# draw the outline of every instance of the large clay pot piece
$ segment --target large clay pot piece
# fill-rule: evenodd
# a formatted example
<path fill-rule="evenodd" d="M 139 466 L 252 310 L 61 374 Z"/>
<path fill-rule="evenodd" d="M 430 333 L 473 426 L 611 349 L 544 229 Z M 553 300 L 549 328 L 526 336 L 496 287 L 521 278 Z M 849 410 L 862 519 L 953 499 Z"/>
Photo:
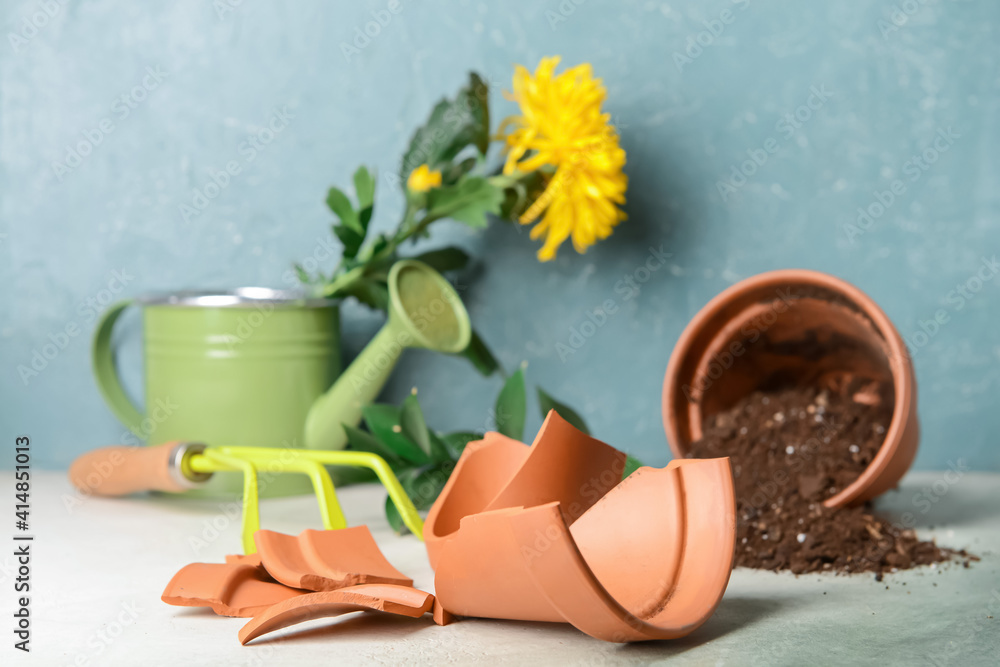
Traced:
<path fill-rule="evenodd" d="M 425 524 L 425 540 L 436 570 L 435 589 L 442 610 L 458 615 L 530 621 L 566 622 L 601 640 L 620 642 L 676 638 L 691 632 L 710 617 L 726 589 L 732 568 L 735 536 L 735 503 L 729 459 L 672 461 L 665 469 L 640 468 L 619 484 L 625 455 L 577 430 L 551 412 L 531 448 L 495 434 L 468 446 Z"/>
<path fill-rule="evenodd" d="M 620 481 L 625 468 L 626 455 L 604 443 L 577 430 L 554 411 L 550 411 L 531 447 L 495 432 L 487 433 L 482 441 L 469 443 L 440 495 L 430 510 L 424 526 L 424 537 L 432 567 L 435 566 L 441 544 L 457 531 L 463 517 L 491 510 L 521 506 L 532 506 L 557 501 L 569 525 Z"/>

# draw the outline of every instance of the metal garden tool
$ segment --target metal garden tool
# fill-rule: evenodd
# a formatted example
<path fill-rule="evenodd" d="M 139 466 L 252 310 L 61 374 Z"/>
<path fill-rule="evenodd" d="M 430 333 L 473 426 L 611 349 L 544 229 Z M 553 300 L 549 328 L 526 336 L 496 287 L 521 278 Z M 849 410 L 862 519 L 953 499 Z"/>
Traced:
<path fill-rule="evenodd" d="M 260 527 L 258 500 L 258 472 L 269 476 L 282 473 L 300 473 L 309 476 L 318 499 L 324 528 L 339 529 L 348 526 L 325 465 L 365 467 L 373 471 L 388 492 L 406 525 L 414 534 L 423 540 L 423 523 L 414 506 L 386 461 L 377 455 L 365 452 L 288 449 L 253 447 L 210 447 L 200 443 L 170 442 L 149 447 L 112 446 L 90 452 L 75 460 L 68 473 L 71 481 L 79 490 L 102 496 L 120 496 L 143 491 L 184 492 L 206 482 L 215 472 L 243 472 L 243 500 L 242 539 L 244 550 L 247 554 L 256 552 L 253 535 Z"/>

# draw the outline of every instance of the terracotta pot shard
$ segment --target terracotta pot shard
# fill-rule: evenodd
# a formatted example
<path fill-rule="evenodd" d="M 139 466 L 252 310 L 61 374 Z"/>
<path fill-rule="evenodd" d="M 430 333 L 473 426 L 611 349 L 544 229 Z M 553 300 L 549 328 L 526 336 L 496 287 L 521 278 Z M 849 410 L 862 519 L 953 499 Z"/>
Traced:
<path fill-rule="evenodd" d="M 483 440 L 468 445 L 425 521 L 424 537 L 432 567 L 435 567 L 441 544 L 457 531 L 463 517 L 486 511 L 517 506 L 532 506 L 555 501 L 559 503 L 567 524 L 571 524 L 620 481 L 625 467 L 626 455 L 604 443 L 577 430 L 554 411 L 550 410 L 531 447 L 498 433 L 487 433 Z"/>
<path fill-rule="evenodd" d="M 330 591 L 309 593 L 274 605 L 256 616 L 239 631 L 239 641 L 243 644 L 270 632 L 311 620 L 357 611 L 380 611 L 413 618 L 417 618 L 433 610 L 435 597 L 429 593 L 406 586 L 386 584 L 366 584 Z"/>
<path fill-rule="evenodd" d="M 259 553 L 255 553 L 251 554 L 233 554 L 225 556 L 225 563 L 230 564 L 239 564 L 254 565 L 252 566 L 263 568 Z"/>
<path fill-rule="evenodd" d="M 689 633 L 710 617 L 726 589 L 733 564 L 736 521 L 733 485 L 728 459 L 672 461 L 665 469 L 641 468 L 619 484 L 626 455 L 578 431 L 551 412 L 531 448 L 494 433 L 468 446 L 425 522 L 425 539 L 436 573 L 435 586 L 442 620 L 449 614 L 516 620 L 565 622 L 598 639 L 620 642 L 675 638 Z"/>
<path fill-rule="evenodd" d="M 254 535 L 260 561 L 268 573 L 278 581 L 288 586 L 315 591 L 328 591 L 361 584 L 383 583 L 412 586 L 413 581 L 390 564 L 379 549 L 367 526 L 363 525 L 336 530 L 306 530 L 296 537 L 267 530 L 259 530 Z"/>
<path fill-rule="evenodd" d="M 280 602 L 303 595 L 306 591 L 288 587 L 271 579 L 263 570 L 255 565 L 242 563 L 215 564 L 211 563 L 194 563 L 186 566 L 176 573 L 164 590 L 161 599 L 168 604 L 180 606 L 210 607 L 217 615 L 235 617 L 248 617 L 253 616 Z"/>

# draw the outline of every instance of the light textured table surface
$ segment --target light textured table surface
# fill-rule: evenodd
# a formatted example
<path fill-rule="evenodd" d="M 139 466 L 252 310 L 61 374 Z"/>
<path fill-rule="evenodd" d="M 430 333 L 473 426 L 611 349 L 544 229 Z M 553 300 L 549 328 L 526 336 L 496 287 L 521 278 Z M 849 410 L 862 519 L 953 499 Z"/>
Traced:
<path fill-rule="evenodd" d="M 968 569 L 956 565 L 892 574 L 879 584 L 870 576 L 791 576 L 737 569 L 717 613 L 697 631 L 683 640 L 629 645 L 608 644 L 589 638 L 568 625 L 468 620 L 437 628 L 428 617 L 416 620 L 367 613 L 315 621 L 275 633 L 243 648 L 236 635 L 246 620 L 215 617 L 210 611 L 167 606 L 158 599 L 166 583 L 181 566 L 194 561 L 218 562 L 239 548 L 238 506 L 213 501 L 143 497 L 116 500 L 90 499 L 66 509 L 72 492 L 61 473 L 37 473 L 33 481 L 32 652 L 29 657 L 12 648 L 11 628 L 1 627 L 0 665 L 258 665 L 507 662 L 511 664 L 590 664 L 671 661 L 676 664 L 998 664 L 1000 640 L 1000 475 L 966 473 L 948 483 L 942 473 L 911 473 L 899 489 L 880 500 L 880 510 L 914 513 L 921 535 L 936 537 L 941 545 L 967 548 L 983 558 Z M 379 487 L 351 487 L 339 494 L 351 524 L 368 522 L 387 558 L 425 590 L 433 590 L 433 578 L 422 544 L 412 536 L 394 537 L 380 516 L 384 494 Z M 262 526 L 289 533 L 321 525 L 313 496 L 263 501 Z M 3 547 L 0 555 L 3 624 L 12 626 L 13 548 Z M 12 474 L 1 473 L 0 495 L 13 504 Z"/>

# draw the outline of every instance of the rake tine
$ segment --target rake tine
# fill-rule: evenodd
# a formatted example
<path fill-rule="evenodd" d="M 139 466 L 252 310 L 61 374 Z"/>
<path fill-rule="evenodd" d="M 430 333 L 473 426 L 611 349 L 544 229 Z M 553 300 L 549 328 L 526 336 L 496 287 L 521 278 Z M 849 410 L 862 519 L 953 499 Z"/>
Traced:
<path fill-rule="evenodd" d="M 351 452 L 310 451 L 309 456 L 328 465 L 349 465 L 369 468 L 375 473 L 392 500 L 406 525 L 414 535 L 423 541 L 423 522 L 412 502 L 389 465 L 383 458 L 375 454 L 367 452 Z"/>
<path fill-rule="evenodd" d="M 324 526 L 328 530 L 340 529 L 347 527 L 347 521 L 343 514 L 332 480 L 324 466 L 319 462 L 311 459 L 306 455 L 301 457 L 296 456 L 295 464 L 301 467 L 301 471 L 310 477 L 316 494 Z"/>
<path fill-rule="evenodd" d="M 260 528 L 258 483 L 256 467 L 252 461 L 227 455 L 211 449 L 206 451 L 202 455 L 226 467 L 242 470 L 244 475 L 243 505 L 242 520 L 242 541 L 244 553 L 251 554 L 256 553 L 256 548 L 253 538 L 254 533 Z"/>
<path fill-rule="evenodd" d="M 324 466 L 332 465 L 364 467 L 374 471 L 398 510 L 404 523 L 417 538 L 423 540 L 423 521 L 392 469 L 382 457 L 369 452 L 313 450 L 284 450 L 291 460 L 280 460 L 280 472 L 295 472 L 307 475 L 310 479 L 317 497 L 324 526 L 328 531 L 347 527 L 347 521 L 343 514 L 332 480 Z M 244 546 L 246 553 L 255 553 L 256 549 L 252 537 L 259 528 L 259 517 L 257 503 L 258 492 L 255 465 L 269 465 L 277 460 L 276 450 L 265 448 L 228 446 L 211 448 L 202 455 L 224 469 L 245 471 Z"/>

